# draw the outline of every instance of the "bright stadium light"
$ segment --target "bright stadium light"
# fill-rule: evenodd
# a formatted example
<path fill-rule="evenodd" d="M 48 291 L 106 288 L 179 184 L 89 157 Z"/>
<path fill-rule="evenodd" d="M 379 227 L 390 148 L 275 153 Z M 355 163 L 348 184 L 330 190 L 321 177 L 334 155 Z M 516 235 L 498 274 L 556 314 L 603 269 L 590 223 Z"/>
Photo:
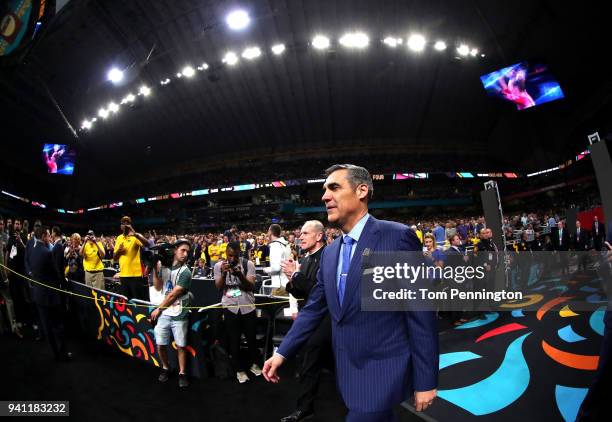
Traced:
<path fill-rule="evenodd" d="M 313 38 L 312 42 L 312 46 L 317 49 L 321 50 L 326 49 L 330 46 L 330 39 L 323 35 L 317 35 Z"/>
<path fill-rule="evenodd" d="M 420 52 L 424 50 L 426 44 L 426 40 L 424 36 L 420 34 L 413 34 L 408 38 L 407 43 L 407 45 L 409 49 L 416 52 Z"/>
<path fill-rule="evenodd" d="M 470 52 L 470 50 L 468 46 L 464 44 L 462 44 L 458 47 L 457 48 L 457 53 L 462 56 L 467 56 Z"/>
<path fill-rule="evenodd" d="M 183 68 L 182 73 L 184 76 L 189 78 L 194 76 L 195 72 L 195 71 L 192 66 L 187 66 Z"/>
<path fill-rule="evenodd" d="M 390 47 L 395 48 L 399 45 L 403 44 L 402 43 L 402 39 L 389 36 L 384 39 L 383 42 L 384 43 Z"/>
<path fill-rule="evenodd" d="M 127 103 L 128 102 L 134 102 L 135 100 L 135 96 L 131 93 L 126 96 Z"/>
<path fill-rule="evenodd" d="M 237 64 L 238 60 L 238 59 L 237 55 L 233 52 L 232 53 L 231 51 L 226 53 L 222 61 L 226 64 L 230 66 Z"/>
<path fill-rule="evenodd" d="M 120 82 L 122 81 L 124 77 L 124 72 L 119 69 L 115 67 L 114 67 L 108 72 L 107 76 L 108 80 L 115 84 Z"/>
<path fill-rule="evenodd" d="M 86 119 L 87 120 L 84 120 L 82 124 L 82 128 L 85 129 L 89 130 L 92 126 L 92 122 Z"/>
<path fill-rule="evenodd" d="M 142 86 L 141 86 L 139 90 L 139 94 L 145 96 L 145 97 L 149 95 L 151 93 L 151 89 L 144 85 Z"/>
<path fill-rule="evenodd" d="M 447 46 L 445 42 L 440 40 L 441 41 L 437 41 L 434 45 L 434 49 L 438 51 L 442 51 L 446 50 Z"/>
<path fill-rule="evenodd" d="M 250 18 L 247 12 L 243 10 L 236 10 L 229 13 L 226 18 L 226 22 L 229 28 L 233 30 L 243 30 L 248 26 L 250 22 Z"/>
<path fill-rule="evenodd" d="M 365 33 L 361 32 L 356 32 L 352 33 L 348 33 L 342 36 L 339 41 L 342 46 L 349 48 L 354 48 L 363 49 L 369 45 L 369 37 Z"/>
<path fill-rule="evenodd" d="M 116 103 L 112 102 L 110 102 L 107 109 L 111 112 L 113 113 L 117 113 L 119 111 L 119 107 Z"/>
<path fill-rule="evenodd" d="M 242 54 L 242 57 L 248 60 L 251 60 L 261 56 L 261 50 L 257 47 L 249 47 L 244 50 Z"/>
<path fill-rule="evenodd" d="M 273 53 L 273 54 L 278 55 L 282 54 L 285 50 L 285 45 L 281 43 L 279 44 L 273 45 L 271 49 Z"/>
<path fill-rule="evenodd" d="M 478 49 L 475 48 L 470 51 L 470 55 L 474 57 L 477 56 L 478 52 Z"/>
<path fill-rule="evenodd" d="M 209 68 L 209 65 L 207 63 L 203 63 L 203 64 L 197 67 L 197 70 L 201 71 L 205 70 Z"/>
<path fill-rule="evenodd" d="M 106 109 L 102 108 L 98 111 L 98 116 L 104 119 L 106 119 L 108 117 L 109 113 Z"/>

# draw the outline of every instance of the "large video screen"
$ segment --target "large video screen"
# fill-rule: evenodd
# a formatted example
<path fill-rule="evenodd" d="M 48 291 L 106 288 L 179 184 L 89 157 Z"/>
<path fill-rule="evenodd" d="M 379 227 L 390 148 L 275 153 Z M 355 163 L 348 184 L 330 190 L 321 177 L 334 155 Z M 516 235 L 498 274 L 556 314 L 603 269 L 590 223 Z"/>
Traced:
<path fill-rule="evenodd" d="M 68 145 L 56 144 L 44 144 L 43 149 L 43 159 L 47 168 L 47 172 L 51 174 L 72 175 L 74 171 L 76 152 L 73 148 Z"/>
<path fill-rule="evenodd" d="M 531 65 L 525 61 L 482 76 L 480 78 L 484 87 L 488 94 L 498 97 L 511 102 L 515 104 L 518 110 L 529 108 L 534 106 L 564 98 L 563 92 L 558 82 L 554 79 L 547 66 L 539 64 Z"/>

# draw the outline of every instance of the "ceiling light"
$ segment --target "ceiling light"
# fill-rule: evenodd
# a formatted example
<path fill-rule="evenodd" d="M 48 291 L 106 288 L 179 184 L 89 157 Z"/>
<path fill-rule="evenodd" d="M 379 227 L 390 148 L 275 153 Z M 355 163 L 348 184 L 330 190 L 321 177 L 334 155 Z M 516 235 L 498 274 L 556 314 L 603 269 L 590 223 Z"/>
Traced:
<path fill-rule="evenodd" d="M 194 76 L 195 72 L 195 71 L 191 66 L 187 66 L 183 68 L 182 73 L 183 75 L 187 77 L 191 77 Z"/>
<path fill-rule="evenodd" d="M 228 65 L 231 66 L 235 65 L 238 62 L 238 58 L 236 54 L 235 53 L 230 51 L 226 53 L 222 61 Z"/>
<path fill-rule="evenodd" d="M 161 85 L 165 85 L 169 83 L 170 83 L 170 79 L 168 78 L 165 79 L 160 82 Z"/>
<path fill-rule="evenodd" d="M 481 53 L 481 57 L 484 58 L 485 56 L 484 52 L 482 55 Z"/>
<path fill-rule="evenodd" d="M 83 129 L 90 129 L 92 126 L 92 122 L 86 119 L 86 120 L 83 121 L 82 126 Z"/>
<path fill-rule="evenodd" d="M 104 119 L 106 119 L 108 117 L 109 113 L 106 109 L 102 108 L 98 111 L 98 116 Z"/>
<path fill-rule="evenodd" d="M 209 67 L 207 63 L 204 63 L 196 68 L 200 71 L 202 71 L 208 69 Z"/>
<path fill-rule="evenodd" d="M 400 38 L 390 37 L 386 37 L 383 41 L 385 44 L 393 48 L 397 47 L 397 46 L 402 44 L 402 39 Z"/>
<path fill-rule="evenodd" d="M 108 111 L 115 113 L 117 113 L 119 109 L 119 107 L 116 103 L 112 102 L 108 104 Z"/>
<path fill-rule="evenodd" d="M 470 50 L 468 46 L 464 44 L 461 44 L 457 49 L 457 53 L 462 56 L 466 56 L 469 54 Z"/>
<path fill-rule="evenodd" d="M 356 48 L 363 49 L 369 45 L 369 37 L 365 33 L 361 32 L 356 32 L 352 33 L 348 33 L 342 36 L 339 41 L 342 45 L 348 48 Z"/>
<path fill-rule="evenodd" d="M 135 100 L 135 96 L 131 93 L 127 95 L 126 100 L 129 102 L 133 102 Z"/>
<path fill-rule="evenodd" d="M 330 39 L 322 35 L 317 35 L 313 38 L 312 42 L 312 46 L 317 49 L 321 50 L 323 49 L 327 49 L 330 45 Z"/>
<path fill-rule="evenodd" d="M 176 75 L 177 78 L 181 78 L 183 76 L 181 72 L 178 72 Z"/>
<path fill-rule="evenodd" d="M 250 18 L 247 12 L 243 10 L 236 10 L 229 13 L 226 18 L 226 22 L 230 29 L 235 30 L 241 30 L 245 28 L 249 25 Z"/>
<path fill-rule="evenodd" d="M 122 71 L 115 67 L 114 67 L 108 72 L 107 76 L 108 80 L 112 82 L 113 83 L 118 83 L 123 79 L 124 75 Z"/>
<path fill-rule="evenodd" d="M 273 46 L 272 45 L 271 51 L 272 49 L 273 54 L 278 55 L 282 54 L 285 50 L 285 45 L 281 43 L 282 44 L 277 44 Z"/>
<path fill-rule="evenodd" d="M 260 56 L 261 56 L 261 50 L 257 47 L 248 47 L 250 48 L 246 48 L 242 54 L 242 57 L 248 60 L 251 60 Z"/>
<path fill-rule="evenodd" d="M 439 51 L 443 51 L 446 50 L 447 46 L 445 42 L 443 41 L 437 41 L 434 46 L 435 50 Z"/>
<path fill-rule="evenodd" d="M 151 89 L 144 85 L 140 87 L 139 92 L 140 95 L 147 96 L 151 93 Z"/>
<path fill-rule="evenodd" d="M 478 49 L 475 48 L 470 51 L 470 55 L 474 57 L 478 54 Z"/>
<path fill-rule="evenodd" d="M 424 36 L 420 34 L 413 34 L 408 38 L 407 43 L 408 47 L 412 50 L 416 52 L 420 52 L 424 50 L 426 44 L 426 40 Z"/>

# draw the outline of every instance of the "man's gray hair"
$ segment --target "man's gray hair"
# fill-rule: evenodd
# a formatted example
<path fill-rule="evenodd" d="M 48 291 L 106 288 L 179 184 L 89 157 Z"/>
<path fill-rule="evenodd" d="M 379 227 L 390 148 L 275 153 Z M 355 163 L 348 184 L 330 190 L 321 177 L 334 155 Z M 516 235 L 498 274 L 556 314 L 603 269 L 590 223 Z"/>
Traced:
<path fill-rule="evenodd" d="M 365 184 L 368 188 L 368 199 L 372 198 L 374 189 L 371 175 L 367 169 L 363 167 L 351 164 L 335 164 L 328 168 L 325 172 L 325 176 L 327 177 L 334 172 L 340 170 L 347 170 L 347 178 L 352 187 L 354 188 L 361 184 Z"/>
<path fill-rule="evenodd" d="M 325 227 L 324 226 L 320 221 L 316 220 L 309 220 L 305 222 L 304 225 L 310 225 L 316 233 L 325 231 Z"/>
<path fill-rule="evenodd" d="M 321 241 L 321 242 L 325 243 L 326 241 L 326 237 L 325 228 L 323 224 L 320 221 L 316 220 L 309 220 L 305 222 L 303 226 L 304 226 L 308 225 L 312 227 L 316 234 L 317 233 L 322 233 L 323 235 Z"/>

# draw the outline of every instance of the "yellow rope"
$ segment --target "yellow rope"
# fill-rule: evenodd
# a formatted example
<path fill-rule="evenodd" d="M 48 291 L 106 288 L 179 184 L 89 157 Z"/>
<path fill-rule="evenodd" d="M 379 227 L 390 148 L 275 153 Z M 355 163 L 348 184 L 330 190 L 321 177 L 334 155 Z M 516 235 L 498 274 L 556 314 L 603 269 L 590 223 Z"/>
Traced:
<path fill-rule="evenodd" d="M 87 296 L 61 289 L 30 278 L 13 270 L 2 264 L 0 264 L 0 268 L 3 268 L 16 275 L 24 279 L 44 287 L 66 294 L 76 297 L 79 297 L 95 301 L 106 301 L 106 297 L 95 298 L 92 296 Z M 283 300 L 267 302 L 256 304 L 234 305 L 212 305 L 201 307 L 191 306 L 187 307 L 183 307 L 183 309 L 196 309 L 200 310 L 215 309 L 248 307 L 258 307 L 276 304 L 288 303 L 289 299 Z M 126 303 L 127 306 L 150 308 L 160 308 L 159 306 L 153 305 L 148 305 L 133 303 Z M 304 299 L 297 299 L 298 301 Z M 162 307 L 164 308 L 170 308 L 169 307 Z"/>

